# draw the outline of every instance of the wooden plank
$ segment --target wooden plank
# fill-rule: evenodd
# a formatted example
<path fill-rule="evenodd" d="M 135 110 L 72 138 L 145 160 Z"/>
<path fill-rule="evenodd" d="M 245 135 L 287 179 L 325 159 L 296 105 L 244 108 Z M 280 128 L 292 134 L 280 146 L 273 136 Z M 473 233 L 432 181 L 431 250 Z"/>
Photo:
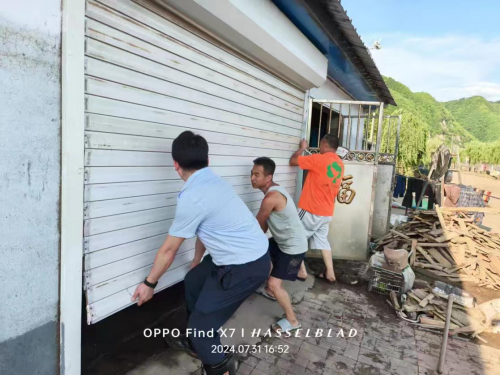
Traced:
<path fill-rule="evenodd" d="M 428 262 L 432 264 L 436 264 L 436 263 L 429 254 L 428 252 L 421 247 L 419 246 L 417 246 L 416 249 L 425 257 Z"/>
<path fill-rule="evenodd" d="M 277 133 L 267 129 L 260 129 L 228 123 L 213 120 L 142 105 L 89 95 L 86 97 L 87 111 L 86 129 L 107 132 L 111 132 L 134 135 L 153 136 L 164 138 L 175 138 L 180 131 L 191 130 L 206 137 L 210 142 L 223 144 L 227 143 L 245 146 L 253 146 L 256 138 L 259 141 L 271 141 L 271 143 L 262 143 L 262 148 L 278 148 L 294 151 L 298 146 L 301 137 Z M 232 138 L 224 139 L 227 135 L 236 136 Z M 284 147 L 273 147 L 277 144 L 282 144 Z M 248 139 L 247 144 L 240 139 Z"/>
<path fill-rule="evenodd" d="M 456 221 L 457 221 L 459 225 L 461 230 L 465 232 L 468 232 L 468 229 L 466 225 L 464 220 L 462 219 L 456 219 Z"/>
<path fill-rule="evenodd" d="M 467 244 L 469 251 L 473 256 L 477 256 L 477 250 L 475 242 L 470 238 L 466 237 L 465 236 L 465 240 Z"/>
<path fill-rule="evenodd" d="M 415 263 L 417 252 L 417 240 L 415 239 L 413 240 L 412 241 L 411 248 L 410 253 L 411 253 L 410 257 L 410 261 L 409 262 L 411 267 Z"/>
<path fill-rule="evenodd" d="M 86 49 L 86 54 L 88 57 L 87 74 L 93 75 L 99 77 L 101 73 L 94 70 L 93 61 L 97 59 L 128 69 L 164 80 L 176 85 L 179 85 L 222 98 L 250 107 L 280 116 L 292 120 L 301 122 L 303 115 L 301 109 L 297 106 L 289 106 L 290 108 L 284 108 L 268 103 L 263 95 L 258 99 L 212 82 L 211 81 L 212 76 L 223 76 L 219 74 L 210 74 L 208 68 L 205 75 L 209 80 L 204 79 L 194 76 L 188 68 L 183 71 L 177 69 L 190 61 L 185 60 L 181 63 L 174 63 L 169 59 L 163 61 L 170 62 L 169 66 L 165 66 L 162 61 L 152 61 L 148 58 L 144 58 L 89 38 L 87 38 Z M 225 77 L 230 88 L 233 83 L 238 83 L 233 80 Z M 190 65 L 197 71 L 201 66 L 191 63 Z M 253 90 L 247 86 L 247 93 L 258 92 L 259 91 Z M 128 39 L 132 37 L 122 33 L 121 38 Z M 155 47 L 144 43 L 148 50 Z M 177 56 L 170 55 L 177 60 L 184 60 Z M 132 38 L 140 43 L 143 43 L 135 38 Z M 162 52 L 168 54 L 167 50 Z"/>
<path fill-rule="evenodd" d="M 456 264 L 461 264 L 465 262 L 465 247 L 464 245 L 461 245 L 457 246 L 450 246 L 449 249 L 450 253 L 452 254 Z"/>
<path fill-rule="evenodd" d="M 490 256 L 489 258 L 491 263 L 490 266 L 494 272 L 500 275 L 500 258 L 496 256 Z"/>
<path fill-rule="evenodd" d="M 418 245 L 421 247 L 446 247 L 444 248 L 451 246 L 447 243 L 423 243 L 419 242 Z"/>
<path fill-rule="evenodd" d="M 500 213 L 500 209 L 499 208 L 485 207 L 443 207 L 442 209 L 447 211 L 450 212 L 472 212 L 491 213 Z"/>
<path fill-rule="evenodd" d="M 443 230 L 441 229 L 436 229 L 431 231 L 428 233 L 434 236 L 437 236 L 442 234 L 443 232 Z"/>
<path fill-rule="evenodd" d="M 136 303 L 131 301 L 131 297 L 135 291 L 136 288 L 139 283 L 131 286 L 126 289 L 95 302 L 89 305 L 88 308 L 90 319 L 90 323 L 95 323 L 127 307 Z M 166 288 L 183 280 L 190 267 L 190 263 L 187 264 L 172 270 L 167 271 L 160 279 L 158 285 L 155 289 L 155 294 Z"/>
<path fill-rule="evenodd" d="M 86 83 L 87 94 L 99 96 L 133 103 L 194 116 L 232 124 L 270 131 L 282 134 L 300 137 L 302 129 L 294 128 L 263 120 L 204 105 L 194 102 L 178 99 L 153 92 L 140 89 L 134 87 L 121 85 L 113 82 L 101 80 L 87 76 Z"/>
<path fill-rule="evenodd" d="M 437 249 L 433 248 L 429 248 L 427 251 L 438 263 L 445 267 L 449 267 L 453 265 L 444 257 L 442 255 Z"/>
<path fill-rule="evenodd" d="M 439 237 L 435 238 L 435 239 L 438 243 L 442 243 L 446 241 L 450 241 L 455 238 L 460 236 L 460 234 L 459 233 L 451 232 L 453 233 L 446 232 L 448 233 L 443 233 L 443 235 Z"/>
<path fill-rule="evenodd" d="M 430 293 L 418 304 L 422 307 L 428 306 L 426 305 L 435 297 L 434 294 Z"/>
<path fill-rule="evenodd" d="M 86 74 L 95 78 L 111 81 L 164 95 L 178 100 L 192 102 L 213 108 L 280 125 L 296 129 L 302 129 L 301 116 L 295 115 L 293 120 L 285 117 L 280 116 L 217 96 L 218 92 L 210 93 L 202 92 L 192 88 L 177 85 L 163 80 L 156 77 L 143 74 L 105 62 L 91 58 L 86 58 L 87 67 Z M 90 86 L 87 92 L 92 93 Z M 194 80 L 197 78 L 190 78 Z"/>
<path fill-rule="evenodd" d="M 449 248 L 437 248 L 437 249 L 442 256 L 449 262 L 453 265 L 459 264 L 453 259 L 453 256 L 448 252 Z"/>
<path fill-rule="evenodd" d="M 122 13 L 121 15 L 93 1 L 87 1 L 86 15 L 111 27 L 150 43 L 179 56 L 226 75 L 299 106 L 303 104 L 303 93 L 269 74 L 211 44 L 206 42 L 192 33 L 179 27 L 163 18 L 148 12 L 144 12 L 144 8 L 131 2 L 106 0 L 106 5 L 111 5 L 111 1 L 115 2 L 112 7 Z M 134 19 L 145 24 L 139 24 L 132 19 L 123 15 L 123 14 L 132 15 Z"/>
<path fill-rule="evenodd" d="M 395 230 L 391 229 L 390 232 L 398 236 L 408 240 L 411 240 L 411 238 Z"/>
<path fill-rule="evenodd" d="M 433 269 L 438 271 L 442 271 L 444 268 L 444 266 L 437 264 L 428 264 L 420 262 L 415 262 L 414 265 L 416 267 L 428 269 Z"/>
<path fill-rule="evenodd" d="M 86 184 L 101 183 L 128 182 L 141 181 L 168 180 L 178 179 L 178 174 L 173 167 L 85 167 L 85 173 L 87 177 Z M 212 167 L 213 171 L 221 177 L 248 176 L 249 172 L 248 166 L 236 166 L 234 167 Z M 275 174 L 290 173 L 296 173 L 296 167 L 286 166 L 277 166 Z"/>

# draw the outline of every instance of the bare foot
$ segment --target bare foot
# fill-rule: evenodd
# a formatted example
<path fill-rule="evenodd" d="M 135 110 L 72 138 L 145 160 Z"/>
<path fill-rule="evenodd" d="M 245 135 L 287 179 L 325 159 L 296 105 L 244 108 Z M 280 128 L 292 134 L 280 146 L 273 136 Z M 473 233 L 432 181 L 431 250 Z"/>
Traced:
<path fill-rule="evenodd" d="M 305 279 L 309 276 L 308 275 L 307 273 L 303 273 L 299 272 L 297 275 L 298 278 Z"/>
<path fill-rule="evenodd" d="M 332 276 L 327 274 L 326 276 L 326 278 L 324 273 L 322 273 L 318 275 L 319 278 L 324 279 L 328 281 L 333 283 L 334 282 L 336 281 L 335 275 Z"/>

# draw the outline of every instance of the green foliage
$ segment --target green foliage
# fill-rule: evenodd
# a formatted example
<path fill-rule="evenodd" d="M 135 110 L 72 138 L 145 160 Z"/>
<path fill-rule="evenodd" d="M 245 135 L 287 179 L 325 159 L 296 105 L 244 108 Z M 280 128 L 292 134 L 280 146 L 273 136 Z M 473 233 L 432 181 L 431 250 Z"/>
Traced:
<path fill-rule="evenodd" d="M 426 165 L 430 163 L 432 153 L 443 143 L 449 146 L 458 145 L 461 149 L 462 162 L 467 156 L 472 164 L 483 163 L 500 164 L 500 102 L 489 102 L 482 97 L 476 97 L 443 103 L 437 101 L 427 93 L 414 93 L 405 85 L 389 77 L 383 77 L 397 104 L 397 107 L 389 106 L 385 108 L 384 115 L 402 115 L 402 121 L 399 148 L 397 159 L 399 166 L 409 170 L 421 164 Z M 386 122 L 383 129 L 381 148 L 381 152 L 394 152 L 396 126 L 391 127 L 390 133 Z"/>
<path fill-rule="evenodd" d="M 399 144 L 399 151 L 397 157 L 397 164 L 405 170 L 409 170 L 421 164 L 425 157 L 426 153 L 426 147 L 428 126 L 419 116 L 412 112 L 401 108 L 391 113 L 392 116 L 402 116 Z M 389 126 L 389 120 L 385 119 L 382 127 L 381 144 L 381 152 L 386 153 L 394 153 L 397 130 L 397 123 L 396 119 L 391 119 L 391 126 Z"/>
<path fill-rule="evenodd" d="M 492 164 L 500 164 L 500 141 L 485 143 L 478 141 L 472 141 L 466 145 L 465 149 L 460 156 L 468 157 L 471 164 L 485 163 Z"/>
<path fill-rule="evenodd" d="M 428 126 L 428 130 L 432 137 L 439 136 L 445 140 L 445 143 L 451 143 L 452 139 L 456 144 L 457 140 L 461 144 L 472 141 L 476 138 L 460 124 L 449 110 L 441 103 L 437 101 L 428 93 L 413 93 L 409 88 L 397 81 L 391 78 L 385 77 L 385 81 L 391 92 L 399 108 L 412 111 L 422 119 Z M 389 106 L 386 113 L 389 114 L 396 110 L 396 108 Z"/>
<path fill-rule="evenodd" d="M 480 141 L 487 142 L 495 141 L 500 139 L 500 103 L 496 102 L 495 103 L 489 102 L 484 98 L 479 96 L 457 100 L 444 103 L 446 107 L 461 124 Z"/>

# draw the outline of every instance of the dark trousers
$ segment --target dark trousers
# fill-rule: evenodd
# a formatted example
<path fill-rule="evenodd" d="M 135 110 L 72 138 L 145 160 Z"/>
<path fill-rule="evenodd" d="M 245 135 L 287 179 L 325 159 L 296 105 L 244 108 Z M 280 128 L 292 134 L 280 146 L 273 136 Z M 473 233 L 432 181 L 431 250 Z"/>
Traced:
<path fill-rule="evenodd" d="M 213 350 L 213 346 L 221 345 L 220 337 L 217 332 L 247 298 L 261 285 L 265 282 L 269 275 L 271 262 L 268 251 L 264 256 L 254 261 L 245 264 L 228 266 L 216 266 L 213 262 L 211 256 L 207 255 L 200 264 L 187 274 L 184 281 L 185 285 L 186 302 L 188 313 L 188 328 L 192 329 L 189 337 L 196 352 L 203 364 L 212 365 L 219 364 L 226 356 Z M 209 332 L 213 330 L 215 333 L 214 337 L 199 337 L 201 332 Z"/>

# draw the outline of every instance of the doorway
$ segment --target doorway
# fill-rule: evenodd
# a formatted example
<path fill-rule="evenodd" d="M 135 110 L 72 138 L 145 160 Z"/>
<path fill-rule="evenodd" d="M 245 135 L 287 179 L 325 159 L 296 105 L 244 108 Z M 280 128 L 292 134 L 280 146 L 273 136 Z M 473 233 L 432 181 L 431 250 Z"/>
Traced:
<path fill-rule="evenodd" d="M 339 114 L 337 110 L 333 109 L 331 111 L 330 106 L 313 102 L 311 113 L 309 140 L 309 147 L 314 149 L 319 147 L 319 142 L 323 136 L 329 133 L 338 136 L 339 122 Z M 328 128 L 328 124 L 330 124 L 330 129 Z"/>

